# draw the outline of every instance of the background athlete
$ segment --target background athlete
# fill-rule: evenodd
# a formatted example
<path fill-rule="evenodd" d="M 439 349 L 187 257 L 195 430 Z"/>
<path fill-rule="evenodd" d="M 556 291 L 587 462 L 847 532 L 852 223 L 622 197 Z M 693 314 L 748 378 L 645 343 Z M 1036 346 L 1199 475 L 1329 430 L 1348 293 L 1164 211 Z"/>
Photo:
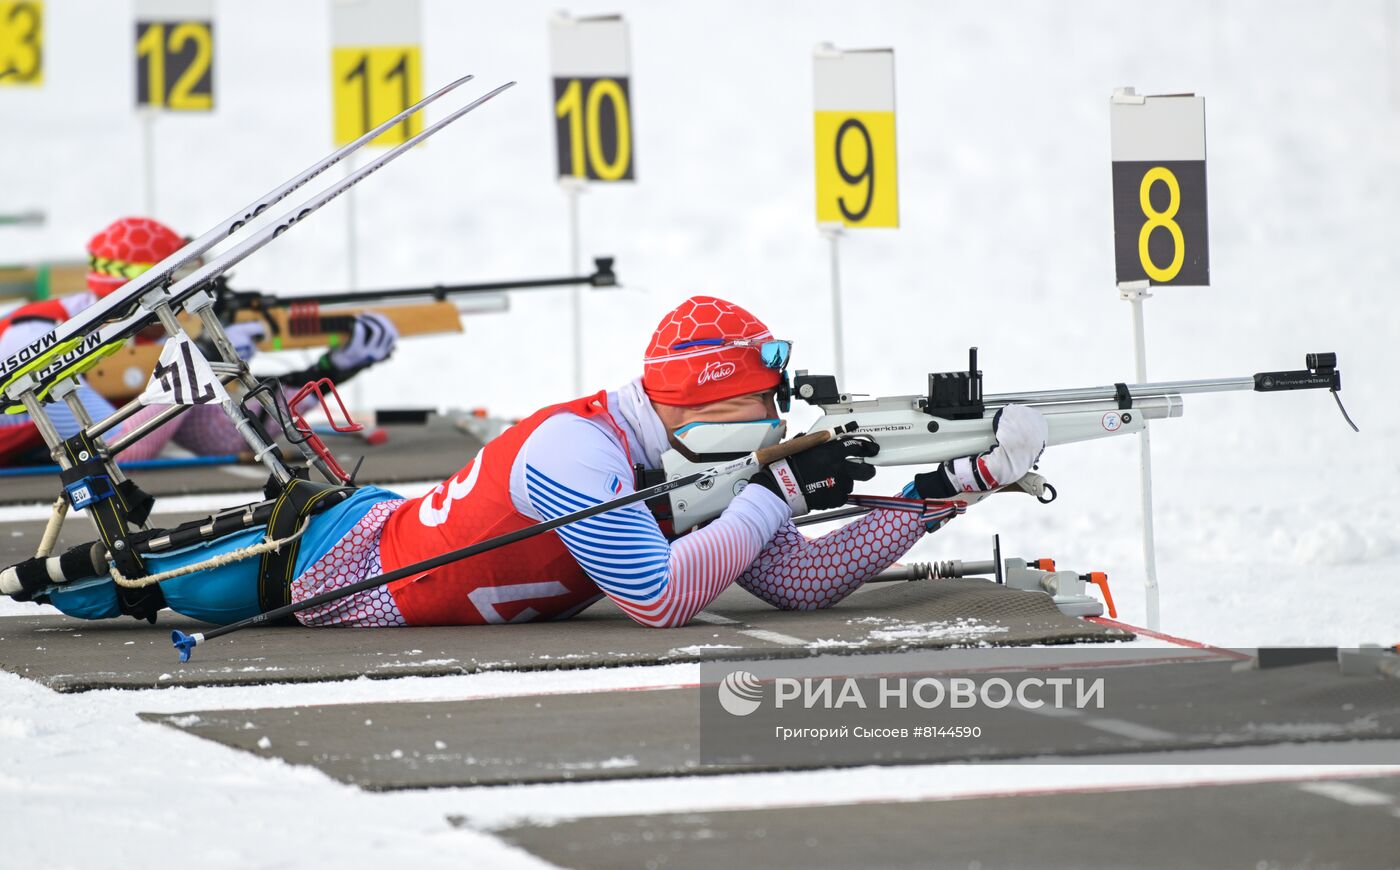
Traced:
<path fill-rule="evenodd" d="M 184 246 L 185 240 L 170 228 L 148 217 L 125 217 L 114 222 L 88 241 L 88 291 L 25 304 L 0 319 L 0 359 L 19 351 Z M 224 412 L 217 405 L 200 405 L 191 407 L 120 453 L 118 463 L 154 458 L 171 442 L 197 455 L 221 455 L 245 453 L 248 447 Z M 294 391 L 313 378 L 328 377 L 339 384 L 392 354 L 398 333 L 391 321 L 379 314 L 369 313 L 357 317 L 349 341 L 323 355 L 310 369 L 279 376 L 279 380 Z M 50 461 L 36 426 L 26 414 L 0 415 L 0 466 Z M 261 323 L 245 322 L 226 325 L 225 330 L 242 360 L 251 360 L 265 331 Z M 89 415 L 97 421 L 110 415 L 115 408 L 80 377 L 76 391 Z M 49 402 L 48 412 L 62 438 L 76 434 L 80 427 L 65 402 Z M 165 410 L 164 406 L 149 406 L 122 423 L 117 436 L 131 432 Z M 254 404 L 258 418 L 272 438 L 281 432 L 277 421 L 262 414 L 260 405 Z"/>

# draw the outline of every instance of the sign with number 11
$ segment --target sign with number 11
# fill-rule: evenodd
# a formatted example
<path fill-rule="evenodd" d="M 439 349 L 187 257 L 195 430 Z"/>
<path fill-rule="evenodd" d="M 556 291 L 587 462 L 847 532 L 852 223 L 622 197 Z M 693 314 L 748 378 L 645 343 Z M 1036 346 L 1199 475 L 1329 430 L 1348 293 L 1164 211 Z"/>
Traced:
<path fill-rule="evenodd" d="M 333 7 L 332 89 L 334 105 L 334 141 L 337 146 L 349 143 L 422 98 L 420 14 L 417 0 L 335 0 Z M 422 130 L 422 116 L 419 112 L 373 140 L 372 146 L 391 147 L 400 144 Z"/>

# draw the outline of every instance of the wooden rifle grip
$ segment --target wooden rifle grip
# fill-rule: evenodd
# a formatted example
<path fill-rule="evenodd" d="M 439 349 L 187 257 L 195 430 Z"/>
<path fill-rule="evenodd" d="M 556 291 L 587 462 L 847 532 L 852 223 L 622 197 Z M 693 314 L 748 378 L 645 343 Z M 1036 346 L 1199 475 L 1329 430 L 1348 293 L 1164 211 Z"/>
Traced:
<path fill-rule="evenodd" d="M 759 449 L 754 455 L 759 464 L 764 466 L 827 442 L 833 438 L 833 430 L 825 429 L 799 436 L 773 446 Z"/>

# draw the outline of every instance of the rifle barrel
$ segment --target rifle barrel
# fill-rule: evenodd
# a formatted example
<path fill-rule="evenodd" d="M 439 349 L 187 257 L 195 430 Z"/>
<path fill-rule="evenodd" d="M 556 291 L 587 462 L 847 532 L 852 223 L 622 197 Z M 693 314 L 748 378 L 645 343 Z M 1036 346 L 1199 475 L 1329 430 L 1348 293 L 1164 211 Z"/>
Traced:
<path fill-rule="evenodd" d="M 588 275 L 451 285 L 437 285 L 417 287 L 356 291 L 343 291 L 281 297 L 275 294 L 260 294 L 258 304 L 261 308 L 297 303 L 317 303 L 325 305 L 363 303 L 417 297 L 429 297 L 442 300 L 450 296 L 532 289 L 543 289 L 579 285 L 606 287 L 617 286 L 616 276 L 613 270 L 613 258 L 595 258 L 595 271 Z"/>
<path fill-rule="evenodd" d="M 1129 395 L 1135 399 L 1174 394 L 1240 391 L 1251 391 L 1255 389 L 1255 379 L 1251 376 L 1231 378 L 1220 378 L 1126 385 Z M 984 401 L 987 405 L 1026 404 L 1111 400 L 1119 396 L 1118 386 L 1102 386 L 1100 387 L 1008 393 L 984 396 Z"/>

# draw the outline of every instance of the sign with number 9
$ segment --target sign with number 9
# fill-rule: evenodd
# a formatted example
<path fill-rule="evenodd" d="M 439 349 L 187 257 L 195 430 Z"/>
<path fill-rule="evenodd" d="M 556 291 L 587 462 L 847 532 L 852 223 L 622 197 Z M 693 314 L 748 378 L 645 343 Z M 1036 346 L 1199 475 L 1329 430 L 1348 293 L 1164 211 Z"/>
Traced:
<path fill-rule="evenodd" d="M 1153 285 L 1208 286 L 1209 263 L 1203 99 L 1192 96 L 1148 97 L 1120 93 L 1111 105 L 1116 276 L 1119 283 L 1146 280 Z"/>
<path fill-rule="evenodd" d="M 840 52 L 825 46 L 816 51 L 814 66 L 816 106 L 814 127 L 817 213 L 818 223 L 840 223 L 849 227 L 898 227 L 898 199 L 895 125 L 893 52 L 889 50 L 852 51 Z"/>
<path fill-rule="evenodd" d="M 37 0 L 0 0 L 0 86 L 40 86 L 43 82 L 43 4 Z"/>

